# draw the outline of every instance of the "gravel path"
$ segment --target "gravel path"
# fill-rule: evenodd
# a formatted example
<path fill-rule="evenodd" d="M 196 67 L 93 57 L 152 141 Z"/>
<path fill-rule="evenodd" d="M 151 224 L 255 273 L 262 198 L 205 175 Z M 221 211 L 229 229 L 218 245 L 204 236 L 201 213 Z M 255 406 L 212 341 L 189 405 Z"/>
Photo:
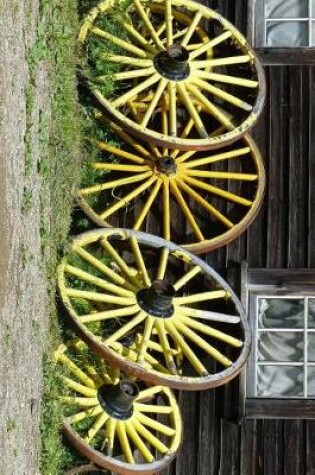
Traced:
<path fill-rule="evenodd" d="M 27 55 L 35 40 L 39 0 L 2 0 L 0 7 L 0 184 L 2 193 L 0 203 L 0 241 L 1 245 L 0 262 L 1 279 L 0 294 L 0 475 L 34 475 L 40 473 L 38 458 L 40 446 L 39 430 L 40 402 L 42 379 L 42 358 L 48 321 L 45 309 L 46 292 L 40 247 L 39 212 L 40 180 L 36 169 L 40 159 L 39 117 L 43 113 L 49 120 L 49 104 L 47 76 L 43 65 L 36 72 L 35 83 L 30 84 L 30 73 Z"/>

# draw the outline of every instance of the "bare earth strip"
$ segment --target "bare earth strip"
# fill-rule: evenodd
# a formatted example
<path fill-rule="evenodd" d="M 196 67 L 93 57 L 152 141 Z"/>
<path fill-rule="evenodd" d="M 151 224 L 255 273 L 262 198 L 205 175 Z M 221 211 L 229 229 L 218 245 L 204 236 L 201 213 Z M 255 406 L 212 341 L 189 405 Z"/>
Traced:
<path fill-rule="evenodd" d="M 31 110 L 26 100 L 30 78 L 27 60 L 27 52 L 34 42 L 39 6 L 39 1 L 2 0 L 0 7 L 0 187 L 1 191 L 0 208 L 0 271 L 1 275 L 0 296 L 0 475 L 34 475 L 40 473 L 39 466 L 40 434 L 39 434 L 40 400 L 42 388 L 42 360 L 48 324 L 48 317 L 45 311 L 46 289 L 40 247 L 39 213 L 40 179 L 36 168 L 40 158 L 38 137 L 39 111 L 44 111 L 49 118 L 49 89 L 44 68 L 40 66 L 36 74 L 35 89 Z M 33 159 L 28 163 L 30 155 Z M 29 149 L 27 158 L 27 145 Z"/>

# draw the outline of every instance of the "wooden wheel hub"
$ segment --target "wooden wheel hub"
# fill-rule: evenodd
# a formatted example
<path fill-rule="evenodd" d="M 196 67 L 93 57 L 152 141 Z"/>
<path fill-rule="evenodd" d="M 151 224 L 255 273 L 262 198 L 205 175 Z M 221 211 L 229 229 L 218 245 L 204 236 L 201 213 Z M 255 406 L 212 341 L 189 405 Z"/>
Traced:
<path fill-rule="evenodd" d="M 172 303 L 175 296 L 175 290 L 173 286 L 166 281 L 157 279 L 152 284 L 149 288 L 145 288 L 141 290 L 137 293 L 137 300 L 140 307 L 151 315 L 155 317 L 168 318 L 172 316 L 174 312 L 174 307 Z"/>
<path fill-rule="evenodd" d="M 176 161 L 173 157 L 169 156 L 164 156 L 157 161 L 157 169 L 158 171 L 167 175 L 170 176 L 175 174 L 177 170 L 177 166 Z"/>
<path fill-rule="evenodd" d="M 98 389 L 98 399 L 103 409 L 112 417 L 119 420 L 126 420 L 132 417 L 133 411 L 133 402 L 139 395 L 139 389 L 136 383 L 129 380 L 121 380 L 118 384 L 109 386 L 105 384 Z"/>
<path fill-rule="evenodd" d="M 179 44 L 173 44 L 164 51 L 159 52 L 154 59 L 154 65 L 157 71 L 164 77 L 170 80 L 175 81 L 180 81 L 185 79 L 189 76 L 190 72 L 190 68 L 188 62 L 189 58 L 189 54 L 186 48 Z"/>

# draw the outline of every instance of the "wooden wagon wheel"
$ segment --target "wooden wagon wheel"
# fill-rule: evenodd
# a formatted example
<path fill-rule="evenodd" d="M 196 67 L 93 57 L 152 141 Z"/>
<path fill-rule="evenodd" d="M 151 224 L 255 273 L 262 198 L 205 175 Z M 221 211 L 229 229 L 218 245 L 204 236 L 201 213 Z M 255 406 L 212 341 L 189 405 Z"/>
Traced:
<path fill-rule="evenodd" d="M 75 238 L 67 255 L 59 266 L 58 279 L 60 294 L 78 333 L 93 350 L 123 371 L 155 384 L 164 384 L 175 388 L 191 390 L 212 388 L 225 383 L 237 375 L 247 359 L 250 348 L 250 334 L 244 311 L 239 301 L 227 283 L 205 262 L 176 245 L 155 236 L 135 231 L 108 228 L 85 233 Z"/>
<path fill-rule="evenodd" d="M 92 92 L 113 120 L 133 134 L 167 147 L 183 149 L 207 149 L 220 147 L 236 140 L 252 127 L 262 109 L 265 95 L 265 81 L 263 71 L 254 52 L 237 29 L 216 12 L 192 0 L 159 0 L 152 2 L 145 0 L 134 0 L 127 6 L 122 0 L 105 0 L 92 10 L 83 23 L 79 36 L 80 49 L 85 50 L 91 67 L 85 69 Z M 121 87 L 110 94 L 107 87 L 102 91 L 102 83 L 110 78 Z M 109 74 L 98 74 L 102 69 L 99 64 L 106 63 Z M 209 32 L 205 35 L 200 25 L 206 24 Z"/>
<path fill-rule="evenodd" d="M 213 250 L 235 239 L 251 224 L 258 212 L 263 199 L 265 184 L 265 175 L 263 162 L 255 142 L 247 135 L 236 143 L 217 152 L 201 151 L 181 152 L 177 150 L 160 149 L 145 143 L 141 144 L 133 139 L 120 129 L 114 128 L 123 141 L 121 149 L 104 142 L 97 142 L 96 146 L 105 153 L 98 162 L 90 163 L 88 176 L 93 176 L 93 182 L 76 191 L 77 201 L 86 214 L 99 226 L 117 226 L 120 217 L 132 207 L 136 207 L 134 213 L 127 213 L 128 227 L 135 230 L 146 229 L 149 221 L 155 221 L 155 233 L 166 239 L 180 244 L 190 251 L 197 254 Z M 181 222 L 179 233 L 174 224 L 174 216 L 177 223 Z"/>
<path fill-rule="evenodd" d="M 135 473 L 148 474 L 156 473 L 166 468 L 176 455 L 182 438 L 182 427 L 181 416 L 174 396 L 170 389 L 162 386 L 146 387 L 143 383 L 128 379 L 121 379 L 120 371 L 115 368 L 107 366 L 102 359 L 94 356 L 82 341 L 76 339 L 58 348 L 55 354 L 55 361 L 61 366 L 60 375 L 66 392 L 59 397 L 64 406 L 64 416 L 63 428 L 66 436 L 72 445 L 82 454 L 98 466 L 122 474 L 131 474 Z"/>

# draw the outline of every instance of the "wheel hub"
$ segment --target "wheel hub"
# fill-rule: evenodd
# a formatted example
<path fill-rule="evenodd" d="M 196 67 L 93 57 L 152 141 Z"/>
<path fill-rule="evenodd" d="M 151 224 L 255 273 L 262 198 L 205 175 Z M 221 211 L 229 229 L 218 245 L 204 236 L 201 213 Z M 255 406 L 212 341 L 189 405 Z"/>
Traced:
<path fill-rule="evenodd" d="M 169 156 L 162 156 L 157 162 L 157 169 L 158 171 L 167 175 L 173 175 L 175 174 L 177 170 L 177 166 L 176 161 L 173 157 Z"/>
<path fill-rule="evenodd" d="M 137 294 L 137 300 L 140 307 L 151 315 L 155 317 L 168 318 L 172 316 L 174 312 L 174 307 L 172 303 L 173 299 L 175 295 L 175 290 L 173 286 L 166 281 L 158 279 L 158 280 L 153 281 L 151 287 L 140 290 Z"/>
<path fill-rule="evenodd" d="M 188 63 L 189 57 L 189 53 L 182 45 L 178 44 L 173 44 L 164 51 L 160 52 L 155 56 L 154 60 L 154 64 L 157 71 L 164 77 L 173 81 L 180 81 L 185 79 L 189 76 L 190 72 L 190 68 Z"/>
<path fill-rule="evenodd" d="M 139 394 L 139 388 L 135 382 L 128 380 L 122 380 L 116 385 L 102 385 L 98 390 L 98 397 L 101 407 L 112 417 L 121 420 L 127 420 L 133 415 L 133 403 Z"/>

